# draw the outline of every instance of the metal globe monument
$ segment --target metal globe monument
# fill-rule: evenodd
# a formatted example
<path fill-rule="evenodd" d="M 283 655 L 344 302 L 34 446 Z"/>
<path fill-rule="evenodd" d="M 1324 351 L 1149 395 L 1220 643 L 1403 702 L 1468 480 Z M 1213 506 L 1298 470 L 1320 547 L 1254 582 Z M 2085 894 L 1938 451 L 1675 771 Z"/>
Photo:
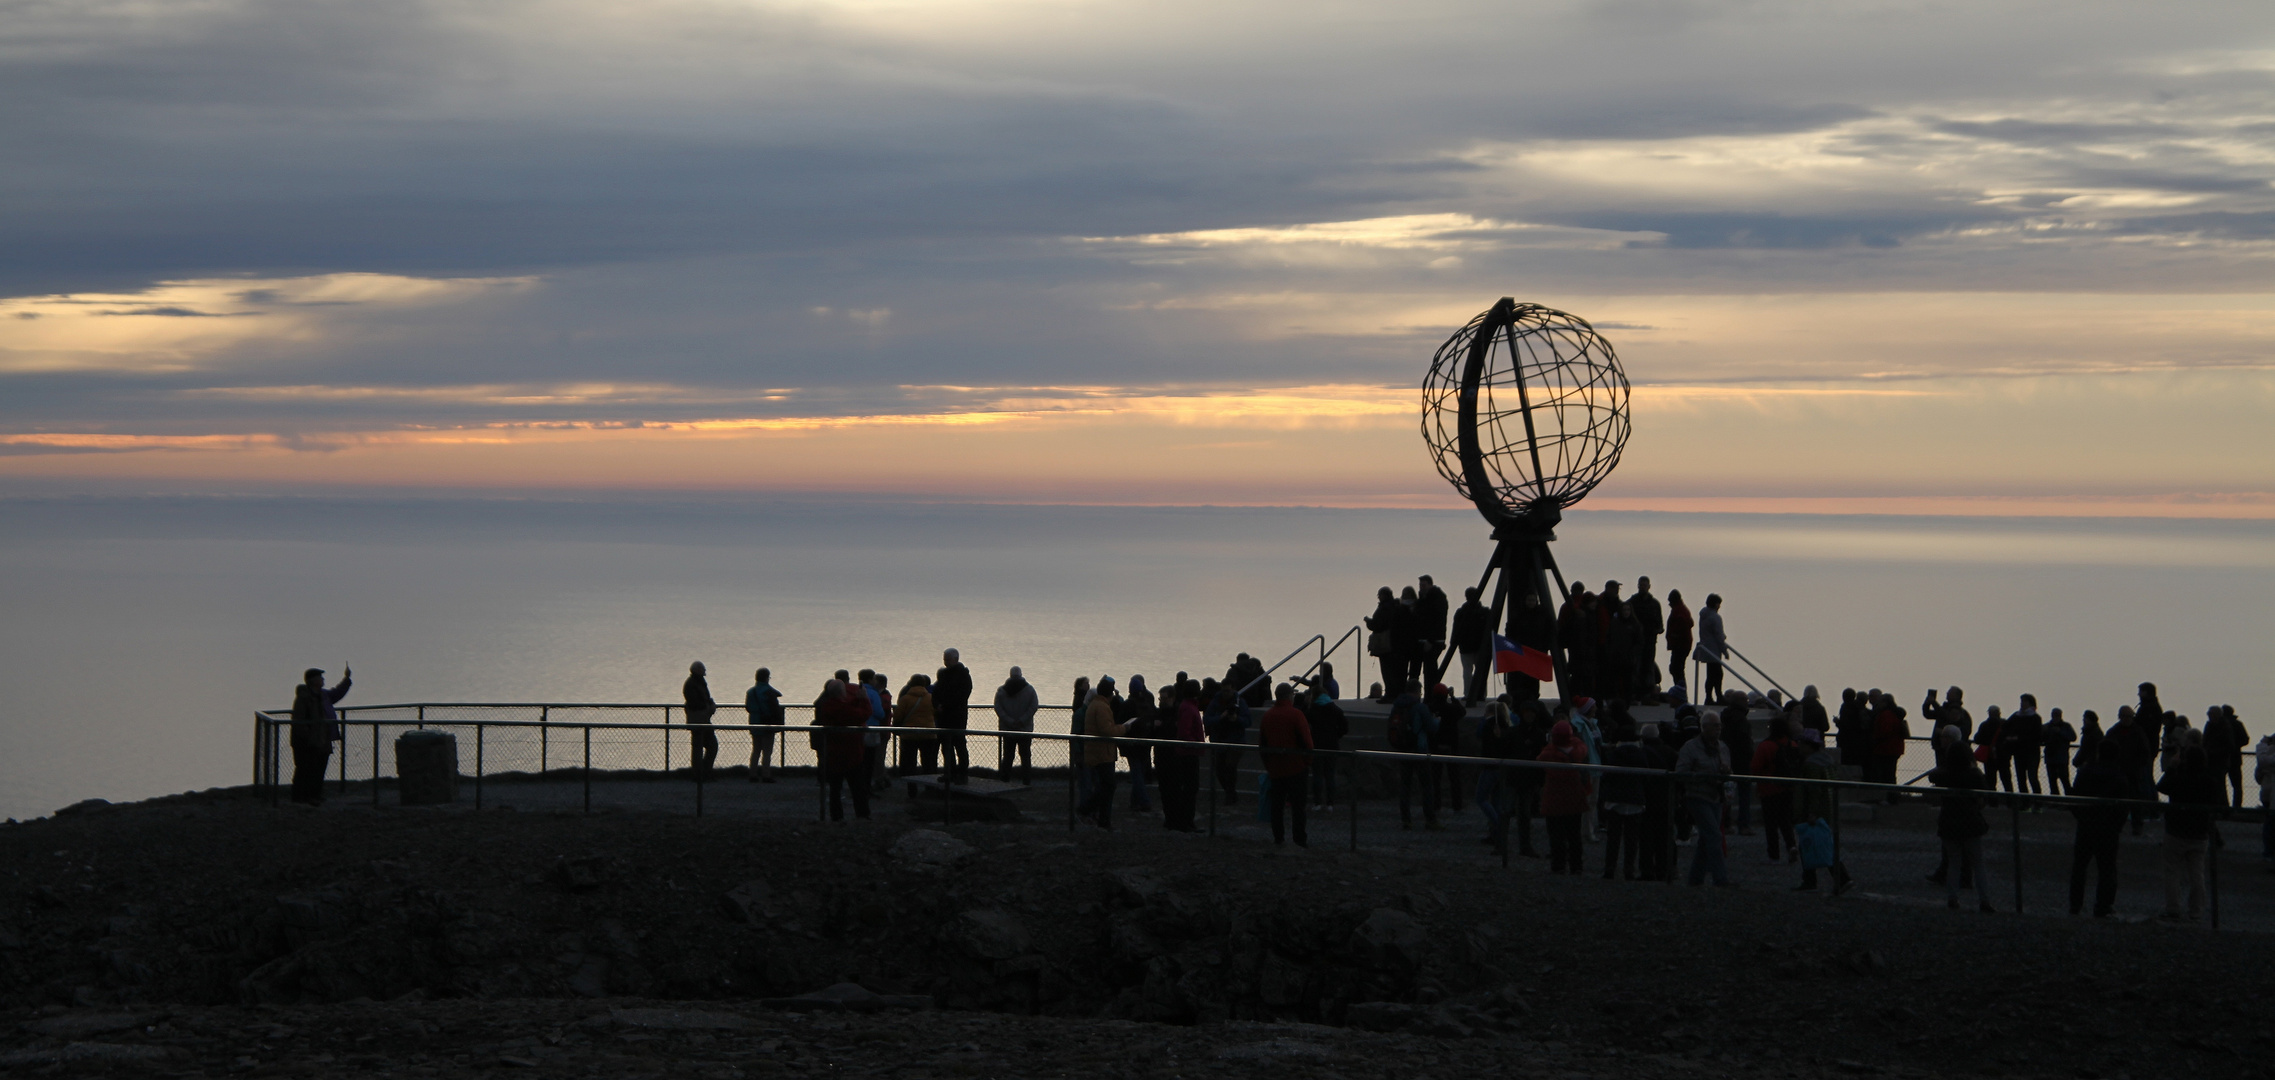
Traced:
<path fill-rule="evenodd" d="M 1617 466 L 1630 430 L 1629 383 L 1613 347 L 1584 318 L 1506 296 L 1454 333 L 1437 351 L 1423 386 L 1422 434 L 1438 470 L 1490 523 L 1497 548 L 1479 583 L 1480 595 L 1491 595 L 1492 626 L 1518 629 L 1515 609 L 1530 595 L 1549 614 L 1567 590 L 1549 547 L 1564 511 L 1578 503 Z M 1556 657 L 1553 617 L 1546 619 L 1548 653 Z"/>

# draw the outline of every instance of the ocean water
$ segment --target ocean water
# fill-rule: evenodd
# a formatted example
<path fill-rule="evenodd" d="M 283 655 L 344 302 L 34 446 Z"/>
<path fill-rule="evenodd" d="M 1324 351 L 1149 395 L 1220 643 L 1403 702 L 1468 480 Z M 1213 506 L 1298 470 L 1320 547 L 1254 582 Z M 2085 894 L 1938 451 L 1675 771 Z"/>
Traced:
<path fill-rule="evenodd" d="M 689 660 L 705 660 L 719 698 L 734 701 L 760 664 L 794 700 L 808 699 L 835 668 L 874 667 L 900 681 L 957 646 L 984 687 L 1016 663 L 1056 702 L 1078 675 L 1217 673 L 1241 650 L 1276 660 L 1315 633 L 1334 639 L 1371 609 L 1373 590 L 1431 572 L 1453 592 L 1476 578 L 1490 549 L 1485 526 L 1469 512 L 1314 509 L 1018 507 L 830 501 L 751 501 L 216 498 L 0 498 L 0 816 L 32 817 L 86 797 L 134 798 L 249 780 L 254 709 L 286 707 L 301 668 L 355 666 L 354 704 L 415 701 L 674 701 Z M 1555 549 L 1568 578 L 1631 582 L 1641 573 L 1693 600 L 1720 591 L 1733 642 L 1791 689 L 1881 686 L 1914 703 L 1928 687 L 1965 686 L 1976 709 L 2034 691 L 2044 705 L 2113 714 L 2143 679 L 2159 683 L 2166 705 L 2200 722 L 2206 705 L 2233 703 L 2256 738 L 2274 723 L 2265 673 L 2275 641 L 2275 522 L 1773 516 L 1574 511 Z M 1362 689 L 1353 651 L 1338 656 L 1346 689 Z"/>

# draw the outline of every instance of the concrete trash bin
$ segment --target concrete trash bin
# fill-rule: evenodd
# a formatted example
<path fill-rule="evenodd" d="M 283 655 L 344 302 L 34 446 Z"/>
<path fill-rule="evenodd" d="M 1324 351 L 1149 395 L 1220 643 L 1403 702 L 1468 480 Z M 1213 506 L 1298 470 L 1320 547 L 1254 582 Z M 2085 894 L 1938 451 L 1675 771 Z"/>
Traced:
<path fill-rule="evenodd" d="M 428 730 L 412 730 L 399 736 L 395 744 L 401 805 L 427 805 L 455 802 L 458 774 L 456 737 L 450 733 Z"/>

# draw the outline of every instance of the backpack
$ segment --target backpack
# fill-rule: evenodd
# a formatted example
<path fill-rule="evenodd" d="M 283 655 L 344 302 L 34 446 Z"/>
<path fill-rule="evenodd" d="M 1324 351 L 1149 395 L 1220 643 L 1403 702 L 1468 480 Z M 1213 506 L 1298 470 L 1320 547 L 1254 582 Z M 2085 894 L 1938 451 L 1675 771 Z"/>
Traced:
<path fill-rule="evenodd" d="M 1394 707 L 1389 717 L 1386 731 L 1388 743 L 1393 750 L 1404 752 L 1413 752 L 1417 746 L 1416 730 L 1411 713 L 1411 707 L 1401 705 Z"/>

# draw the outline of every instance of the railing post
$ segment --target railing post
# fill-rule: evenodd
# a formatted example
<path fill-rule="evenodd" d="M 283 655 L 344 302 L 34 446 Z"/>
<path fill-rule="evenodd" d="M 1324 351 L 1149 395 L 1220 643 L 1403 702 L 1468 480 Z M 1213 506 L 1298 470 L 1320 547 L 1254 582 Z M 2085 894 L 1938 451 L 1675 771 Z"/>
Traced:
<path fill-rule="evenodd" d="M 669 730 L 671 708 L 667 705 L 663 709 L 663 771 L 668 775 L 671 760 Z"/>
<path fill-rule="evenodd" d="M 830 748 L 830 742 L 826 737 L 821 740 L 817 757 L 817 822 L 826 822 L 828 818 L 828 783 Z"/>
<path fill-rule="evenodd" d="M 1209 815 L 1209 826 L 1208 835 L 1214 837 L 1217 832 L 1217 798 L 1218 779 L 1216 743 L 1210 741 L 1207 759 L 1207 772 L 1203 779 L 1209 793 L 1208 807 Z"/>
<path fill-rule="evenodd" d="M 343 725 L 341 731 L 338 778 L 337 782 L 339 795 L 344 798 L 348 781 L 347 776 L 347 753 L 349 745 L 345 737 L 345 729 Z M 327 731 L 326 736 L 329 740 L 331 732 Z"/>
<path fill-rule="evenodd" d="M 699 749 L 691 745 L 691 771 L 694 781 L 696 798 L 695 803 L 695 815 L 700 818 L 704 812 L 704 798 L 705 794 L 704 769 L 694 763 L 700 753 Z M 691 741 L 693 736 L 691 728 Z"/>
<path fill-rule="evenodd" d="M 477 732 L 477 753 L 475 785 L 475 806 L 477 810 L 483 809 L 483 787 L 486 726 L 477 720 L 476 725 Z"/>
<path fill-rule="evenodd" d="M 1359 846 L 1359 814 L 1358 801 L 1355 794 L 1354 779 L 1357 768 L 1357 760 L 1355 756 L 1348 756 L 1343 763 L 1343 787 L 1350 809 L 1350 850 L 1357 853 Z"/>
<path fill-rule="evenodd" d="M 2020 794 L 2009 798 L 2013 857 L 2013 867 L 2015 902 L 2015 910 L 2018 915 L 2022 913 L 2024 907 L 2022 873 L 2023 869 L 2022 847 L 2019 826 L 2021 810 Z M 1951 872 L 1957 872 L 1954 867 Z"/>
<path fill-rule="evenodd" d="M 2215 823 L 2207 841 L 2206 859 L 2207 863 L 2210 921 L 2211 930 L 2216 931 L 2220 929 L 2219 883 L 2218 870 L 2219 861 L 2218 857 L 2222 842 Z"/>
<path fill-rule="evenodd" d="M 1834 847 L 1834 864 L 1838 866 L 1843 865 L 1842 849 L 1841 798 L 1844 788 L 1840 784 L 1831 787 L 1831 806 L 1832 810 L 1830 823 Z"/>
<path fill-rule="evenodd" d="M 1076 770 L 1075 757 L 1076 743 L 1070 740 L 1062 744 L 1067 748 L 1068 763 L 1067 788 L 1068 826 L 1070 834 L 1078 832 L 1078 788 L 1079 777 Z"/>
<path fill-rule="evenodd" d="M 549 713 L 549 706 L 541 706 L 540 722 L 541 726 L 540 732 L 541 744 L 540 771 L 541 776 L 547 772 L 549 765 Z"/>
<path fill-rule="evenodd" d="M 591 810 L 591 728 L 588 724 L 582 728 L 583 756 L 583 793 L 584 813 L 589 814 Z"/>
<path fill-rule="evenodd" d="M 278 803 L 276 778 L 277 768 L 275 747 L 277 742 L 276 727 L 273 723 L 263 724 L 264 733 L 261 751 L 261 773 L 269 794 L 272 807 Z"/>
<path fill-rule="evenodd" d="M 375 808 L 380 805 L 380 776 L 381 732 L 379 723 L 375 720 L 372 725 L 373 743 L 372 782 L 372 803 Z"/>

